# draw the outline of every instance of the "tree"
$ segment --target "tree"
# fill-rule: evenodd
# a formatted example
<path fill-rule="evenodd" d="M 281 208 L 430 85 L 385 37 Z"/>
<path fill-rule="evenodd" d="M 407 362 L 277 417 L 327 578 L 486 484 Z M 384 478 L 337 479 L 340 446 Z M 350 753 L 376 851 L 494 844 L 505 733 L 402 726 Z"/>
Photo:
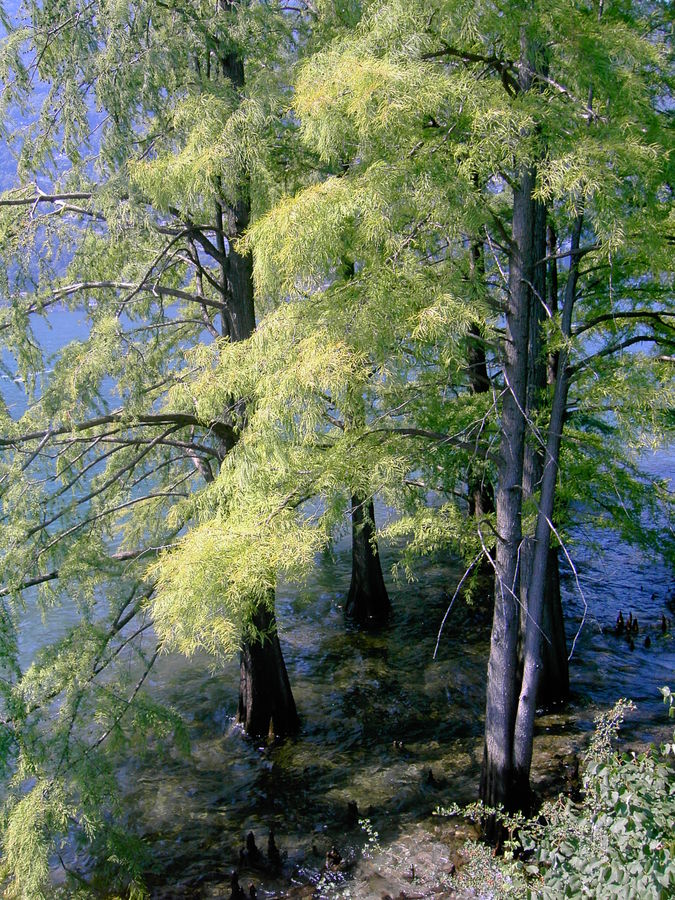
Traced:
<path fill-rule="evenodd" d="M 272 601 L 278 575 L 300 579 L 350 518 L 371 574 L 377 572 L 372 498 L 377 495 L 400 514 L 384 533 L 407 538 L 401 568 L 428 551 L 459 552 L 472 572 L 485 560 L 495 574 L 495 605 L 488 679 L 483 798 L 512 808 L 526 799 L 540 661 L 541 611 L 552 549 L 566 553 L 566 527 L 575 515 L 591 515 L 650 546 L 665 542 L 643 516 L 665 502 L 665 488 L 641 474 L 637 452 L 664 434 L 671 399 L 672 315 L 667 308 L 671 185 L 663 109 L 669 105 L 659 8 L 616 3 L 599 22 L 594 4 L 482 4 L 393 0 L 325 26 L 336 38 L 307 61 L 298 77 L 291 113 L 285 66 L 304 24 L 270 5 L 104 8 L 36 9 L 38 29 L 11 33 L 0 57 L 11 77 L 2 102 L 24 101 L 37 72 L 49 85 L 47 100 L 20 137 L 19 187 L 0 200 L 5 341 L 28 388 L 29 403 L 20 420 L 4 408 L 2 648 L 5 661 L 3 747 L 16 772 L 3 845 L 19 883 L 40 889 L 53 832 L 106 836 L 108 856 L 120 857 L 121 838 L 106 816 L 114 775 L 112 752 L 148 720 L 164 738 L 181 725 L 143 695 L 143 685 L 161 647 L 244 653 L 240 715 L 255 732 L 291 730 L 295 713 L 276 638 Z M 84 613 L 77 627 L 23 673 L 18 664 L 15 603 L 36 587 L 46 602 L 72 592 Z M 86 314 L 89 335 L 61 350 L 47 379 L 32 325 L 61 302 Z M 274 712 L 252 681 L 275 672 Z M 131 682 L 119 684 L 108 672 L 134 653 Z M 39 723 L 57 704 L 59 714 L 50 734 Z M 88 97 L 95 94 L 104 118 L 91 122 Z M 140 643 L 153 627 L 159 643 Z M 36 37 L 29 63 L 21 52 Z M 552 238 L 543 252 L 543 224 Z"/>
<path fill-rule="evenodd" d="M 663 436 L 671 396 L 672 314 L 667 310 L 670 182 L 663 98 L 668 92 L 660 7 L 608 6 L 601 20 L 594 4 L 502 7 L 393 3 L 372 8 L 359 27 L 308 62 L 298 82 L 296 104 L 306 141 L 329 161 L 348 154 L 355 161 L 344 174 L 281 203 L 250 230 L 260 291 L 295 300 L 294 329 L 299 318 L 325 329 L 326 347 L 346 332 L 351 352 L 374 367 L 379 383 L 368 390 L 366 421 L 348 467 L 355 472 L 373 434 L 390 436 L 379 445 L 380 488 L 408 514 L 393 531 L 410 525 L 414 550 L 458 545 L 471 561 L 477 543 L 495 571 L 495 603 L 488 677 L 485 756 L 481 795 L 491 806 L 527 804 L 534 717 L 541 661 L 541 616 L 549 562 L 573 512 L 569 500 L 585 504 L 583 513 L 635 537 L 647 510 L 667 501 L 661 486 L 640 472 L 635 453 Z M 491 473 L 495 487 L 495 517 L 486 516 L 471 536 L 463 510 L 451 500 L 477 462 Z M 463 338 L 483 339 L 495 393 L 471 393 L 460 355 Z M 485 239 L 491 258 L 480 296 L 467 290 L 472 249 Z M 334 287 L 331 272 L 345 252 L 358 260 L 358 277 L 348 290 Z M 526 598 L 522 675 L 518 660 L 521 602 Z M 387 475 L 423 489 L 396 495 Z M 425 491 L 442 489 L 445 502 L 428 509 Z M 424 453 L 404 449 L 405 438 L 429 442 Z M 556 376 L 548 386 L 543 375 L 547 358 Z M 647 527 L 641 541 L 657 545 L 656 532 Z M 324 474 L 336 463 L 332 452 L 324 455 Z M 607 502 L 611 483 L 617 486 L 616 500 Z M 552 244 L 544 250 L 547 222 Z M 544 307 L 546 323 L 533 311 Z"/>
<path fill-rule="evenodd" d="M 190 379 L 192 359 L 217 343 L 224 352 L 252 334 L 255 318 L 250 256 L 234 245 L 254 214 L 297 177 L 293 122 L 281 118 L 287 70 L 302 37 L 303 23 L 276 4 L 168 5 L 152 2 L 122 8 L 48 3 L 32 10 L 30 27 L 11 28 L 2 45 L 2 121 L 13 121 L 16 105 L 34 110 L 8 139 L 17 152 L 17 186 L 0 196 L 2 343 L 12 361 L 5 369 L 26 384 L 20 408 L 2 404 L 2 661 L 9 678 L 3 684 L 3 760 L 14 772 L 3 846 L 20 889 L 43 882 L 53 834 L 108 835 L 108 856 L 123 857 L 122 837 L 108 821 L 114 790 L 114 754 L 148 722 L 163 739 L 183 733 L 176 716 L 155 706 L 142 689 L 159 652 L 173 645 L 224 654 L 243 651 L 239 719 L 250 734 L 287 734 L 299 724 L 273 617 L 275 573 L 269 570 L 265 590 L 240 597 L 234 608 L 216 591 L 225 576 L 222 560 L 208 598 L 196 596 L 198 614 L 185 618 L 183 632 L 161 631 L 161 610 L 153 610 L 155 588 L 147 567 L 191 525 L 209 516 L 218 470 L 240 438 L 253 411 L 244 395 L 226 394 L 219 408 L 205 412 L 178 389 Z M 45 648 L 24 672 L 19 663 L 17 633 L 23 599 L 37 592 L 40 604 L 76 604 L 82 619 L 55 647 Z M 78 337 L 49 358 L 40 346 L 39 331 L 69 310 L 85 318 Z M 29 846 L 22 839 L 33 826 L 42 837 Z"/>
<path fill-rule="evenodd" d="M 390 603 L 381 567 L 375 534 L 375 516 L 373 500 L 358 496 L 351 497 L 352 538 L 352 575 L 345 608 L 346 614 L 356 622 L 363 625 L 380 625 L 385 622 L 390 610 Z"/>

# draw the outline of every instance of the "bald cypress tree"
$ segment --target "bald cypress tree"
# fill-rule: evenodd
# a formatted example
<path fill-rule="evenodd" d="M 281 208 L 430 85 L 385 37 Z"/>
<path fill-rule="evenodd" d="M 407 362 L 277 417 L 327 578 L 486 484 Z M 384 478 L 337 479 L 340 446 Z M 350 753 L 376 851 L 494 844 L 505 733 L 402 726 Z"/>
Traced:
<path fill-rule="evenodd" d="M 254 412 L 246 396 L 227 391 L 218 407 L 204 411 L 182 387 L 217 346 L 223 353 L 251 336 L 257 323 L 251 257 L 236 244 L 249 224 L 281 191 L 306 178 L 298 168 L 294 124 L 283 117 L 289 70 L 306 35 L 307 13 L 274 4 L 234 3 L 174 5 L 154 2 L 117 6 L 74 2 L 28 6 L 25 20 L 9 15 L 1 47 L 3 136 L 16 158 L 15 181 L 0 196 L 0 332 L 5 370 L 22 388 L 4 393 L 1 411 L 2 587 L 0 597 L 3 686 L 3 761 L 14 775 L 7 799 L 3 848 L 8 874 L 27 897 L 43 889 L 53 840 L 67 832 L 104 843 L 104 855 L 125 858 L 114 815 L 115 754 L 149 723 L 161 739 L 184 745 L 184 728 L 176 715 L 157 706 L 144 688 L 159 653 L 172 647 L 226 656 L 242 652 L 239 718 L 248 734 L 281 736 L 297 729 L 298 718 L 278 638 L 274 613 L 275 569 L 263 560 L 266 580 L 228 605 L 225 551 L 211 543 L 216 575 L 201 584 L 194 603 L 205 612 L 188 637 L 163 626 L 150 567 L 187 529 L 208 519 L 228 501 L 216 495 L 218 474 Z M 46 608 L 64 606 L 66 619 L 81 618 L 62 640 L 21 666 L 18 648 L 24 602 Z M 142 861 L 127 857 L 129 874 L 138 877 Z M 61 336 L 62 322 L 75 333 Z M 57 340 L 43 341 L 50 327 Z M 40 836 L 26 844 L 26 832 Z"/>
<path fill-rule="evenodd" d="M 372 8 L 359 27 L 307 62 L 298 83 L 296 105 L 306 142 L 329 161 L 347 153 L 354 163 L 338 177 L 282 202 L 251 230 L 260 291 L 296 298 L 293 322 L 320 323 L 326 344 L 346 339 L 352 362 L 368 359 L 379 380 L 366 393 L 366 420 L 341 467 L 355 473 L 369 460 L 381 489 L 403 513 L 392 533 L 408 533 L 408 552 L 454 547 L 475 567 L 482 554 L 495 573 L 495 604 L 487 686 L 486 735 L 481 795 L 489 805 L 526 806 L 541 653 L 542 609 L 549 568 L 574 516 L 590 516 L 645 545 L 658 546 L 657 527 L 650 534 L 633 526 L 653 504 L 668 502 L 660 487 L 636 466 L 635 449 L 663 439 L 666 417 L 673 318 L 666 307 L 670 195 L 664 98 L 668 93 L 660 6 L 623 5 L 597 4 L 484 5 L 392 3 Z M 494 485 L 495 513 L 468 520 L 462 503 L 469 471 L 478 471 Z M 479 393 L 466 373 L 466 339 L 482 345 L 493 389 Z M 345 252 L 359 260 L 358 277 L 347 290 L 332 286 L 331 273 Z M 484 283 L 476 292 L 474 248 L 483 241 L 487 248 Z M 620 484 L 621 502 L 610 501 L 611 483 Z M 425 502 L 429 489 L 442 499 L 431 509 Z M 334 454 L 324 454 L 323 473 L 336 463 Z M 407 492 L 392 484 L 402 473 Z M 518 636 L 525 597 L 524 635 Z M 555 239 L 545 246 L 547 223 Z M 561 622 L 552 622 L 559 645 Z"/>

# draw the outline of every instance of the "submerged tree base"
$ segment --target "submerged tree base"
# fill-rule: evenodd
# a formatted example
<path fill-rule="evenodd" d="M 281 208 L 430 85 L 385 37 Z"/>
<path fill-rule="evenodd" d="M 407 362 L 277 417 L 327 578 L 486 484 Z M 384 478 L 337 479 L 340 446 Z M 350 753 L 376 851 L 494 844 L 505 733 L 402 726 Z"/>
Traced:
<path fill-rule="evenodd" d="M 345 615 L 360 626 L 369 628 L 380 627 L 386 623 L 391 612 L 391 605 L 383 575 L 376 543 L 374 509 L 373 501 L 353 496 L 352 501 L 352 573 L 350 587 L 345 607 Z"/>
<path fill-rule="evenodd" d="M 237 722 L 241 724 L 246 734 L 252 737 L 283 737 L 297 733 L 300 723 L 277 633 L 274 612 L 265 605 L 260 605 L 253 618 L 252 623 L 260 638 L 245 643 L 241 651 L 239 699 L 237 715 Z"/>

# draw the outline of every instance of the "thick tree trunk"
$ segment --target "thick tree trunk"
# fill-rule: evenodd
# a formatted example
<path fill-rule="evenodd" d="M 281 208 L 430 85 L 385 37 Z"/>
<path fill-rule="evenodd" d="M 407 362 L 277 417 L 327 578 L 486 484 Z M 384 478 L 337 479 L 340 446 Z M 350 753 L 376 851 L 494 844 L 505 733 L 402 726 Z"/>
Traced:
<path fill-rule="evenodd" d="M 376 541 L 375 520 L 373 501 L 354 495 L 351 502 L 352 534 L 352 577 L 344 614 L 360 625 L 366 627 L 377 627 L 383 625 L 387 620 L 391 611 L 391 605 L 384 580 Z"/>
<path fill-rule="evenodd" d="M 531 423 L 529 439 L 525 444 L 523 478 L 523 503 L 536 496 L 540 488 L 544 465 L 543 439 L 534 425 L 538 413 L 546 402 L 547 366 L 542 330 L 546 314 L 547 292 L 546 264 L 547 246 L 546 209 L 542 203 L 535 203 L 533 222 L 533 252 L 535 263 L 530 289 L 530 304 L 526 416 Z M 539 704 L 549 703 L 566 698 L 569 692 L 569 680 L 557 556 L 552 550 L 547 561 L 546 584 L 542 622 L 543 651 L 542 660 L 544 677 L 540 679 Z M 528 598 L 534 554 L 534 534 L 524 538 L 521 554 L 521 577 L 520 586 L 521 610 L 519 666 L 522 673 L 525 636 L 528 623 Z"/>
<path fill-rule="evenodd" d="M 569 676 L 568 653 L 560 589 L 559 564 L 559 556 L 557 547 L 550 547 L 547 562 L 545 594 L 541 625 L 542 637 L 542 672 L 537 693 L 537 705 L 549 706 L 569 697 Z"/>
<path fill-rule="evenodd" d="M 519 593 L 523 459 L 526 427 L 524 413 L 526 401 L 529 304 L 528 282 L 532 280 L 533 258 L 533 205 L 534 171 L 522 172 L 520 185 L 514 189 L 512 235 L 509 259 L 509 279 L 506 309 L 506 332 L 504 370 L 505 388 L 503 395 L 499 472 L 496 494 L 497 532 L 495 567 L 495 599 L 488 671 L 484 756 L 480 792 L 482 800 L 489 806 L 501 805 L 511 810 L 517 802 L 513 792 L 513 730 L 516 717 L 518 661 Z"/>
<path fill-rule="evenodd" d="M 264 604 L 259 606 L 252 618 L 252 625 L 260 637 L 248 640 L 242 647 L 240 669 L 240 685 L 237 721 L 242 724 L 247 735 L 258 737 L 278 737 L 295 733 L 299 726 L 299 720 L 285 664 L 279 643 L 274 612 L 270 606 Z"/>

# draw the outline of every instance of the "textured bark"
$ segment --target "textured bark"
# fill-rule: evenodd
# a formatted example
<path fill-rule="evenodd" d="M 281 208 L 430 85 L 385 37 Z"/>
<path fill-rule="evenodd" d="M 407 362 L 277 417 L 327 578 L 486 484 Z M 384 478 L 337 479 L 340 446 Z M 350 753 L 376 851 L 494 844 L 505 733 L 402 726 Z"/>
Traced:
<path fill-rule="evenodd" d="M 513 793 L 513 733 L 516 711 L 517 652 L 519 616 L 519 557 L 521 541 L 521 522 L 523 459 L 526 424 L 523 414 L 526 402 L 529 299 L 528 282 L 532 280 L 533 260 L 534 171 L 528 170 L 522 173 L 519 185 L 514 189 L 512 235 L 509 257 L 509 278 L 506 308 L 506 332 L 504 370 L 505 390 L 503 399 L 498 483 L 496 493 L 497 535 L 495 566 L 495 599 L 488 670 L 484 755 L 480 794 L 486 804 L 511 809 L 518 803 Z"/>
<path fill-rule="evenodd" d="M 548 556 L 547 565 L 545 594 L 541 625 L 542 637 L 542 672 L 537 693 L 537 705 L 548 706 L 569 697 L 569 676 L 568 653 L 560 589 L 559 564 L 558 548 L 550 547 Z"/>
<path fill-rule="evenodd" d="M 216 234 L 217 245 L 222 254 L 222 281 L 224 298 L 227 308 L 223 315 L 223 331 L 233 342 L 247 339 L 256 328 L 251 254 L 240 254 L 234 246 L 236 240 L 244 233 L 250 222 L 250 179 L 245 174 L 239 189 L 239 198 L 235 204 L 226 208 L 217 200 L 216 205 L 218 228 Z M 220 62 L 223 76 L 239 91 L 244 88 L 245 78 L 243 59 L 233 51 L 222 56 Z M 228 0 L 221 0 L 222 9 L 230 9 L 234 4 Z M 227 237 L 228 247 L 224 246 Z"/>
<path fill-rule="evenodd" d="M 547 364 L 542 329 L 546 317 L 547 289 L 546 265 L 547 241 L 546 208 L 542 203 L 535 203 L 533 221 L 533 251 L 535 262 L 529 294 L 528 378 L 527 383 L 526 416 L 533 425 L 543 404 L 548 402 L 546 391 L 547 380 Z M 559 578 L 557 553 L 553 551 L 548 555 L 543 613 L 541 625 L 543 645 L 542 654 L 543 676 L 540 680 L 539 704 L 565 699 L 569 692 L 569 679 Z M 525 446 L 523 472 L 523 502 L 536 496 L 541 485 L 544 465 L 543 440 L 531 424 Z M 522 673 L 525 636 L 528 625 L 528 600 L 534 554 L 534 535 L 524 538 L 521 554 L 521 580 L 520 584 L 521 612 L 519 668 Z"/>
<path fill-rule="evenodd" d="M 231 239 L 227 259 L 227 278 L 229 299 L 228 306 L 229 330 L 231 341 L 245 340 L 254 331 L 256 324 L 255 319 L 252 257 L 250 253 L 243 255 L 236 250 L 233 239 Z M 247 196 L 245 201 L 239 201 L 230 211 L 230 227 L 236 238 L 244 233 L 250 221 L 250 203 Z M 248 184 L 243 188 L 248 194 Z"/>
<path fill-rule="evenodd" d="M 253 626 L 260 637 L 246 642 L 242 650 L 240 668 L 240 686 L 237 719 L 248 735 L 258 737 L 278 737 L 295 733 L 299 726 L 298 716 L 278 638 L 275 617 L 271 607 L 263 603 L 251 618 Z"/>
<path fill-rule="evenodd" d="M 352 532 L 352 577 L 344 613 L 360 625 L 366 627 L 378 627 L 386 622 L 391 611 L 391 606 L 383 576 L 376 539 L 374 508 L 373 501 L 354 495 L 351 502 Z"/>

